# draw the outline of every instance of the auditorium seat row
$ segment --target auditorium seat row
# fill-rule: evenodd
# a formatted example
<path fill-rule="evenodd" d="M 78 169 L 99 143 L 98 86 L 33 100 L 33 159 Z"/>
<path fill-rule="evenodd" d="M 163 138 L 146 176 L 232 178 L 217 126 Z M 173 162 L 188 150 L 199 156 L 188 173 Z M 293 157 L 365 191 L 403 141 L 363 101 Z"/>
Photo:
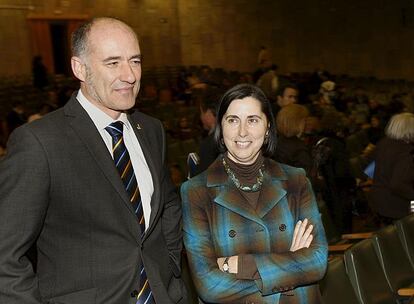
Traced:
<path fill-rule="evenodd" d="M 363 239 L 347 249 L 342 257 L 335 257 L 328 263 L 328 271 L 320 285 L 324 304 L 347 304 L 352 303 L 359 304 L 414 304 L 414 214 L 413 214 L 380 230 L 367 239 Z"/>

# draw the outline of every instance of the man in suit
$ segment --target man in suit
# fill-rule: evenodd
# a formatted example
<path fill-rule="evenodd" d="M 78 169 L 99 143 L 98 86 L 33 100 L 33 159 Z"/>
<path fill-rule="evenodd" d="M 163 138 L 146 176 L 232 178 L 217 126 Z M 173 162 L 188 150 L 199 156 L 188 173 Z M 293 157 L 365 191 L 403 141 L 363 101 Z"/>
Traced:
<path fill-rule="evenodd" d="M 14 304 L 39 303 L 80 304 L 185 303 L 185 289 L 180 278 L 180 255 L 182 247 L 180 202 L 165 166 L 165 135 L 160 121 L 138 112 L 126 114 L 133 107 L 140 87 L 141 69 L 141 55 L 137 37 L 131 28 L 121 21 L 110 18 L 97 18 L 81 26 L 72 36 L 72 70 L 81 83 L 80 90 L 74 94 L 64 107 L 40 119 L 15 130 L 10 139 L 6 158 L 0 164 L 0 273 L 0 303 Z M 35 274 L 25 252 L 36 243 L 38 256 Z M 123 173 L 118 167 L 126 160 Z M 117 154 L 121 146 L 123 154 Z M 115 137 L 120 135 L 119 139 L 115 144 Z M 126 174 L 130 182 L 125 182 Z"/>

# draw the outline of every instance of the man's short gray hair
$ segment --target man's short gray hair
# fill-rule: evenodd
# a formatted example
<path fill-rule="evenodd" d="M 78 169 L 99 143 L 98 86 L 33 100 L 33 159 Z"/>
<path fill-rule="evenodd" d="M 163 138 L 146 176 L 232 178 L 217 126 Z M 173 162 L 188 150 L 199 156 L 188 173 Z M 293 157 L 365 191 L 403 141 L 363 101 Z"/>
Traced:
<path fill-rule="evenodd" d="M 88 37 L 92 28 L 95 23 L 102 21 L 118 22 L 123 24 L 129 28 L 131 28 L 122 21 L 116 18 L 110 17 L 97 17 L 91 19 L 87 21 L 81 25 L 72 33 L 71 40 L 71 46 L 72 56 L 80 57 L 86 55 L 88 52 Z M 132 33 L 134 31 L 131 29 Z"/>
<path fill-rule="evenodd" d="M 72 34 L 71 39 L 71 47 L 72 55 L 78 57 L 79 57 L 86 54 L 87 52 L 87 45 L 88 35 L 90 32 L 92 27 L 96 20 L 97 19 L 92 19 L 88 21 L 79 26 Z"/>

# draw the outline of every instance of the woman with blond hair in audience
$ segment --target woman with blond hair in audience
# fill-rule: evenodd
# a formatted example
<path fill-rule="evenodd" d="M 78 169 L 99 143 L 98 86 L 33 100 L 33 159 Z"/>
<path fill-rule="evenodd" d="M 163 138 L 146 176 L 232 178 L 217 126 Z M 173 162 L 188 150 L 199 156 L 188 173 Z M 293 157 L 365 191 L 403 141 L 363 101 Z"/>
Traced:
<path fill-rule="evenodd" d="M 306 119 L 309 115 L 309 111 L 305 106 L 297 104 L 292 104 L 284 107 L 279 111 L 276 118 L 276 122 L 278 134 L 278 144 L 274 155 L 274 159 L 279 162 L 287 164 L 291 166 L 302 168 L 306 171 L 308 175 L 312 175 L 313 162 L 310 151 L 304 142 L 300 138 L 305 128 Z"/>

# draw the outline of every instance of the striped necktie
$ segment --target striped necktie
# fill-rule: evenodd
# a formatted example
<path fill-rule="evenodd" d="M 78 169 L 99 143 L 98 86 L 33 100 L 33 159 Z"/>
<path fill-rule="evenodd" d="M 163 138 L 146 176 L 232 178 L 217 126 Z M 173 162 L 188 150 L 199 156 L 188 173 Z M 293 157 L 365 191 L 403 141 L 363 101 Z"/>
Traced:
<path fill-rule="evenodd" d="M 123 183 L 128 194 L 128 196 L 137 216 L 141 231 L 141 238 L 145 231 L 145 222 L 141 198 L 136 178 L 129 154 L 124 142 L 123 135 L 123 123 L 120 121 L 115 121 L 104 129 L 111 135 L 113 147 L 112 149 L 114 162 Z M 155 303 L 143 265 L 140 272 L 140 286 L 139 291 L 132 293 L 132 295 L 137 296 L 137 300 L 136 304 L 146 304 Z"/>

